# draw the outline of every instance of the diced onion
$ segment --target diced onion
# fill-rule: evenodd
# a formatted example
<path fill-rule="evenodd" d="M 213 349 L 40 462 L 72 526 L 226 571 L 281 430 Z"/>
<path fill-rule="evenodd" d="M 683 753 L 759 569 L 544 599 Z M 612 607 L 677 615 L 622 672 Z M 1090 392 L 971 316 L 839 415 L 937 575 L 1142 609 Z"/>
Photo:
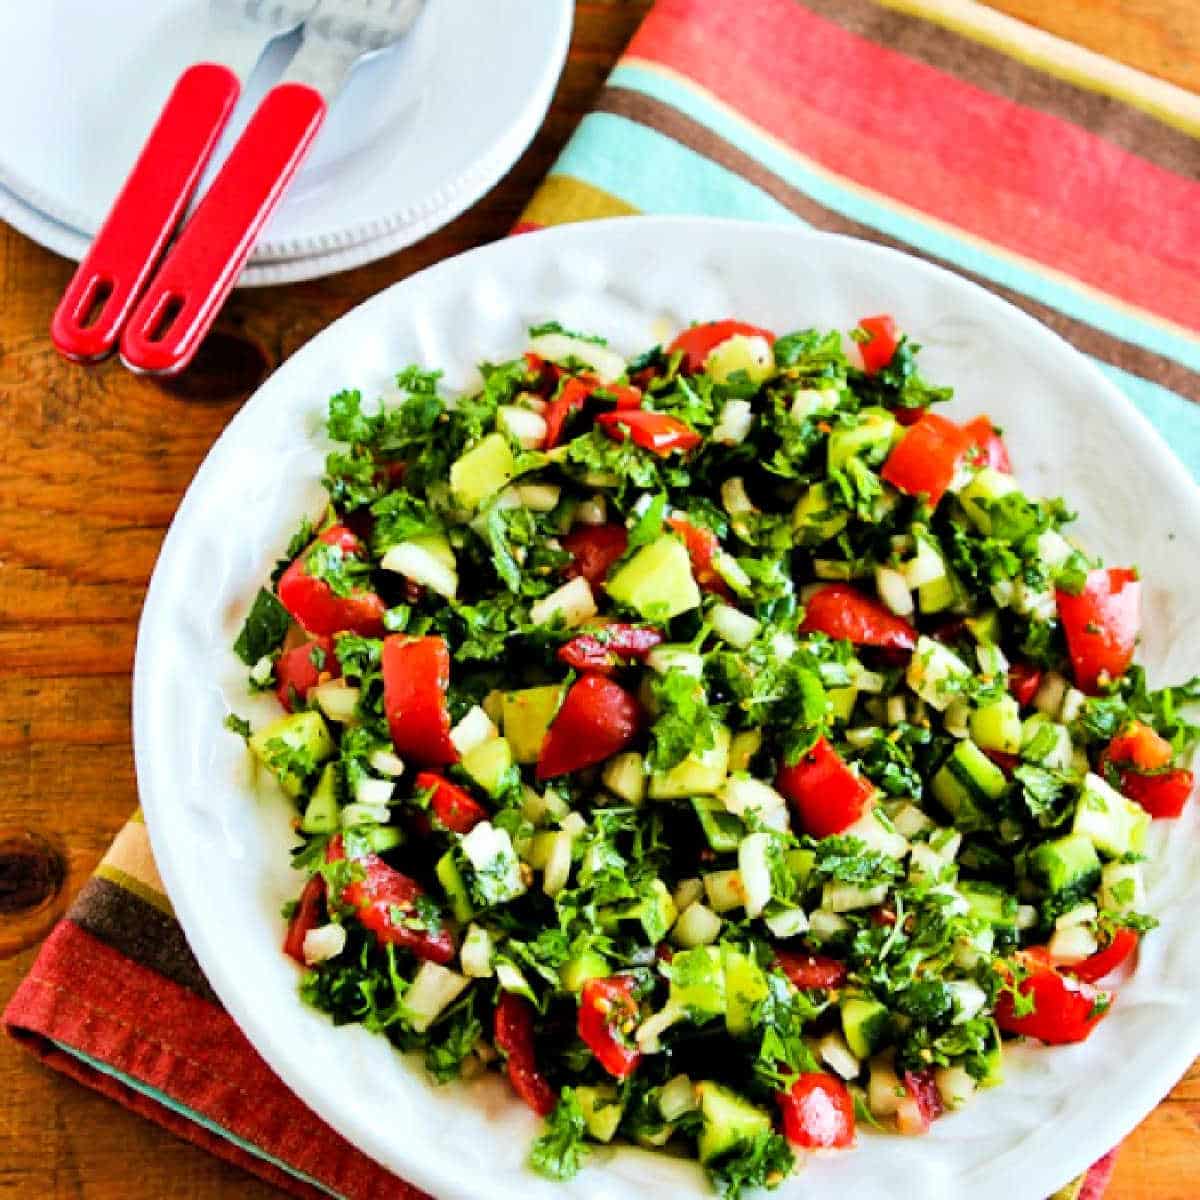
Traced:
<path fill-rule="evenodd" d="M 914 605 L 911 592 L 904 574 L 893 568 L 880 566 L 876 568 L 875 575 L 876 587 L 883 604 L 897 616 L 906 617 L 914 612 Z"/>
<path fill-rule="evenodd" d="M 347 936 L 345 928 L 338 924 L 330 923 L 310 930 L 305 934 L 302 951 L 305 962 L 310 966 L 334 958 L 342 952 L 346 944 Z"/>
<path fill-rule="evenodd" d="M 328 681 L 309 690 L 310 699 L 314 701 L 327 718 L 338 723 L 348 723 L 353 721 L 360 693 L 358 688 L 350 687 L 342 678 Z"/>
<path fill-rule="evenodd" d="M 579 503 L 575 509 L 574 518 L 578 523 L 591 526 L 596 526 L 605 524 L 607 520 L 607 506 L 605 497 L 598 493 Z"/>
<path fill-rule="evenodd" d="M 723 923 L 722 919 L 708 907 L 698 902 L 693 902 L 677 919 L 671 934 L 672 940 L 684 949 L 713 944 L 719 936 Z"/>
<path fill-rule="evenodd" d="M 956 1109 L 963 1107 L 972 1097 L 977 1088 L 977 1083 L 965 1068 L 957 1066 L 941 1067 L 935 1069 L 934 1080 L 944 1104 L 947 1108 Z"/>
<path fill-rule="evenodd" d="M 1074 925 L 1064 929 L 1057 929 L 1050 939 L 1047 948 L 1051 958 L 1057 963 L 1072 964 L 1083 960 L 1095 954 L 1098 949 L 1098 942 L 1091 929 L 1083 925 Z"/>
<path fill-rule="evenodd" d="M 759 622 L 754 618 L 729 605 L 717 604 L 710 613 L 714 632 L 725 641 L 736 648 L 743 649 L 752 643 L 760 628 Z"/>
<path fill-rule="evenodd" d="M 598 612 L 591 589 L 586 579 L 579 575 L 546 596 L 539 599 L 530 607 L 530 621 L 536 625 L 546 625 L 559 616 L 567 628 L 574 628 Z"/>
<path fill-rule="evenodd" d="M 519 484 L 516 490 L 523 506 L 527 509 L 534 512 L 550 512 L 557 507 L 561 494 L 561 488 L 555 484 L 535 483 Z"/>
<path fill-rule="evenodd" d="M 672 895 L 672 899 L 678 911 L 682 913 L 692 904 L 700 900 L 704 893 L 704 886 L 702 880 L 697 877 L 685 879 L 680 881 Z"/>
<path fill-rule="evenodd" d="M 818 1053 L 823 1061 L 838 1075 L 845 1080 L 854 1079 L 860 1072 L 860 1062 L 847 1045 L 841 1033 L 834 1031 L 821 1038 L 817 1045 Z"/>
<path fill-rule="evenodd" d="M 712 438 L 715 442 L 726 445 L 734 445 L 742 443 L 748 435 L 753 424 L 753 409 L 749 401 L 744 399 L 729 399 L 723 406 L 719 419 L 712 432 Z"/>
<path fill-rule="evenodd" d="M 405 769 L 405 763 L 394 752 L 382 748 L 372 752 L 368 759 L 368 764 L 372 770 L 380 775 L 394 778 L 402 775 Z"/>
<path fill-rule="evenodd" d="M 503 405 L 496 409 L 496 426 L 510 436 L 524 449 L 536 449 L 543 445 L 547 432 L 547 421 L 538 413 L 522 407 Z"/>
<path fill-rule="evenodd" d="M 674 1122 L 689 1112 L 695 1111 L 699 1106 L 692 1080 L 686 1075 L 680 1074 L 668 1081 L 659 1092 L 658 1103 L 661 1115 L 667 1122 Z"/>
<path fill-rule="evenodd" d="M 500 731 L 480 705 L 474 705 L 450 731 L 449 738 L 461 757 L 465 756 L 479 746 L 498 737 Z"/>
<path fill-rule="evenodd" d="M 401 543 L 388 550 L 383 557 L 380 564 L 383 569 L 400 574 L 444 597 L 452 600 L 457 596 L 458 577 L 455 568 L 426 547 L 410 541 Z"/>
<path fill-rule="evenodd" d="M 1069 686 L 1066 679 L 1058 672 L 1049 672 L 1044 677 L 1034 698 L 1034 708 L 1055 720 L 1059 715 Z"/>
<path fill-rule="evenodd" d="M 528 350 L 551 362 L 566 363 L 573 359 L 581 361 L 589 365 L 602 382 L 611 383 L 624 374 L 626 367 L 624 359 L 612 350 L 600 344 L 560 333 L 546 333 L 529 339 Z"/>

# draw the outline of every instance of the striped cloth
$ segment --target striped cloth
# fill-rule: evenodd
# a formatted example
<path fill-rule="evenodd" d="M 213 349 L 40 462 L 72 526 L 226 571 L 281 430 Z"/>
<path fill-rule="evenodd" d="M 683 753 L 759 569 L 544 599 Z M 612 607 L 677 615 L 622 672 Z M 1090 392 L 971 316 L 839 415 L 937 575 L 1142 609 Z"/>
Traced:
<path fill-rule="evenodd" d="M 556 166 L 523 215 L 519 229 L 639 212 L 718 215 L 804 223 L 897 246 L 959 271 L 1031 312 L 1088 353 L 1158 427 L 1198 478 L 1200 468 L 1200 99 L 1081 50 L 963 0 L 659 0 Z M 144 827 L 135 815 L 49 940 L 4 1015 L 8 1029 L 51 1065 L 297 1196 L 334 1195 L 363 1200 L 418 1196 L 325 1127 L 275 1078 L 220 1007 L 187 947 L 153 864 Z M 1111 1171 L 1111 1154 L 1055 1200 L 1098 1200 Z"/>

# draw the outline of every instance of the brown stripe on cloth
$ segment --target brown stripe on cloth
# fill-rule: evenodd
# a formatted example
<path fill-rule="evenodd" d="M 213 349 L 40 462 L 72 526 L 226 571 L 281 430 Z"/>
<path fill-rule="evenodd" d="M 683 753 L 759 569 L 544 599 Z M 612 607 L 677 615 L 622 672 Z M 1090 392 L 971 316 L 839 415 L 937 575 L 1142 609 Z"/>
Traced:
<path fill-rule="evenodd" d="M 1111 335 L 1024 295 L 855 221 L 820 204 L 731 143 L 673 107 L 636 90 L 609 86 L 597 97 L 596 110 L 620 116 L 658 132 L 748 180 L 815 228 L 865 239 L 915 255 L 969 279 L 1034 316 L 1085 353 L 1139 377 L 1159 384 L 1200 404 L 1200 373 Z"/>
<path fill-rule="evenodd" d="M 872 0 L 796 0 L 810 10 L 854 34 L 951 75 L 967 83 L 1077 125 L 1135 155 L 1190 179 L 1200 175 L 1200 141 L 1108 95 L 1081 88 L 1045 73 L 991 47 L 921 18 L 880 6 Z"/>
<path fill-rule="evenodd" d="M 220 1003 L 200 970 L 178 923 L 171 917 L 125 888 L 104 878 L 93 876 L 84 886 L 68 914 L 69 919 L 114 950 L 143 966 L 160 974 L 213 1004 Z"/>

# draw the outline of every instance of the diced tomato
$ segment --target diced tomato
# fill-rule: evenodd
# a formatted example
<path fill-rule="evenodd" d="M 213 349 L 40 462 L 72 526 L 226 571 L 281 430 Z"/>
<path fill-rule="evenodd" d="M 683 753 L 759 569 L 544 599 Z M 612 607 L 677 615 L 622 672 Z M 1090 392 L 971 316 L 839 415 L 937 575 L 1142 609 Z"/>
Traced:
<path fill-rule="evenodd" d="M 1150 775 L 1144 775 L 1132 770 L 1121 772 L 1121 792 L 1139 804 L 1154 818 L 1172 818 L 1180 816 L 1194 786 L 1194 776 L 1190 770 L 1178 769 Z"/>
<path fill-rule="evenodd" d="M 902 1079 L 906 1094 L 899 1106 L 896 1118 L 899 1131 L 907 1135 L 919 1135 L 927 1132 L 933 1120 L 942 1115 L 944 1108 L 940 1092 L 936 1085 L 933 1070 L 926 1070 L 919 1072 L 905 1072 Z"/>
<path fill-rule="evenodd" d="M 865 370 L 868 374 L 874 374 L 888 366 L 891 362 L 900 343 L 902 336 L 893 318 L 889 314 L 870 317 L 863 317 L 858 323 L 859 328 L 870 335 L 869 340 L 858 343 Z"/>
<path fill-rule="evenodd" d="M 914 407 L 910 406 L 900 406 L 891 410 L 898 424 L 904 427 L 908 427 L 917 423 L 928 410 L 923 406 Z"/>
<path fill-rule="evenodd" d="M 839 988 L 845 983 L 847 976 L 846 964 L 835 959 L 776 948 L 774 952 L 775 964 L 796 988 L 802 990 Z"/>
<path fill-rule="evenodd" d="M 848 640 L 854 644 L 879 647 L 895 650 L 911 651 L 916 645 L 916 631 L 910 623 L 848 584 L 835 583 L 821 588 L 811 596 L 806 604 L 804 618 L 799 628 L 801 633 L 822 632 L 832 638 Z"/>
<path fill-rule="evenodd" d="M 451 726 L 446 694 L 449 683 L 450 657 L 444 638 L 436 636 L 413 638 L 403 635 L 391 635 L 384 640 L 382 656 L 385 713 L 395 748 L 400 755 L 422 765 L 436 766 L 457 761 L 459 755 L 449 736 Z"/>
<path fill-rule="evenodd" d="M 1042 670 L 1030 664 L 1022 662 L 1015 662 L 1009 667 L 1008 680 L 1008 688 L 1013 697 L 1017 699 L 1020 706 L 1025 707 L 1031 704 L 1041 685 L 1043 674 Z"/>
<path fill-rule="evenodd" d="M 603 583 L 611 567 L 626 551 L 628 544 L 628 533 L 623 525 L 615 523 L 595 526 L 579 526 L 573 529 L 561 539 L 563 548 L 571 555 L 572 561 L 563 571 L 568 578 L 582 576 L 594 589 Z"/>
<path fill-rule="evenodd" d="M 426 771 L 416 775 L 415 786 L 420 791 L 431 790 L 430 807 L 437 820 L 446 828 L 456 833 L 465 835 L 479 823 L 487 819 L 488 813 L 470 794 L 438 773 Z"/>
<path fill-rule="evenodd" d="M 702 443 L 702 436 L 689 426 L 668 414 L 641 409 L 618 409 L 597 415 L 596 421 L 611 438 L 620 441 L 631 438 L 635 445 L 664 457 L 677 450 L 685 454 Z"/>
<path fill-rule="evenodd" d="M 614 622 L 592 633 L 582 634 L 560 647 L 557 653 L 558 659 L 578 671 L 588 671 L 609 674 L 629 660 L 644 661 L 650 651 L 664 640 L 662 632 L 654 628 Z"/>
<path fill-rule="evenodd" d="M 980 466 L 986 466 L 1001 472 L 1011 474 L 1012 470 L 1010 458 L 1004 442 L 988 416 L 981 415 L 964 425 L 963 430 L 969 440 L 971 447 L 969 456 L 973 462 Z"/>
<path fill-rule="evenodd" d="M 810 1072 L 799 1075 L 789 1091 L 778 1093 L 776 1099 L 781 1111 L 784 1134 L 792 1144 L 807 1148 L 843 1148 L 853 1144 L 855 1133 L 854 1101 L 844 1082 L 824 1072 Z"/>
<path fill-rule="evenodd" d="M 712 350 L 735 335 L 763 337 L 770 346 L 775 343 L 775 335 L 769 331 L 737 320 L 721 320 L 696 325 L 681 332 L 667 348 L 667 353 L 682 352 L 683 356 L 681 368 L 685 374 L 697 374 L 703 371 L 705 363 Z"/>
<path fill-rule="evenodd" d="M 276 693 L 280 703 L 289 712 L 293 711 L 293 700 L 306 700 L 310 689 L 318 684 L 323 676 L 327 679 L 339 677 L 341 671 L 331 637 L 319 636 L 304 644 L 281 654 L 275 664 L 275 673 L 277 681 Z"/>
<path fill-rule="evenodd" d="M 1141 770 L 1152 771 L 1169 765 L 1173 757 L 1172 746 L 1152 728 L 1143 722 L 1133 721 L 1124 727 L 1101 754 L 1102 762 L 1128 764 Z"/>
<path fill-rule="evenodd" d="M 839 833 L 855 822 L 862 815 L 873 788 L 869 781 L 854 773 L 825 738 L 821 736 L 812 748 L 793 765 L 784 765 L 778 774 L 776 786 L 791 802 L 800 820 L 803 831 L 818 839 Z"/>
<path fill-rule="evenodd" d="M 721 544 L 715 532 L 694 524 L 681 515 L 673 515 L 667 518 L 667 526 L 683 538 L 691 561 L 693 577 L 702 589 L 724 598 L 732 597 L 731 589 L 713 565 Z"/>
<path fill-rule="evenodd" d="M 1123 964 L 1137 948 L 1139 941 L 1138 933 L 1127 927 L 1118 927 L 1113 932 L 1112 938 L 1106 947 L 1082 961 L 1064 968 L 1066 972 L 1089 983 L 1094 983 L 1110 974 Z"/>
<path fill-rule="evenodd" d="M 1140 625 L 1141 584 L 1134 571 L 1123 568 L 1102 568 L 1090 571 L 1083 589 L 1077 596 L 1060 589 L 1056 593 L 1059 616 L 1065 633 L 1077 688 L 1092 695 L 1097 691 L 1102 676 L 1115 679 L 1123 675 L 1132 660 Z"/>
<path fill-rule="evenodd" d="M 1018 755 L 992 749 L 986 748 L 982 751 L 989 759 L 1001 767 L 1006 775 L 1011 776 L 1020 761 Z"/>
<path fill-rule="evenodd" d="M 557 1095 L 537 1067 L 534 1042 L 534 1009 L 527 999 L 506 991 L 500 999 L 495 1012 L 494 1025 L 494 1041 L 498 1050 L 506 1056 L 508 1076 L 513 1089 L 524 1102 L 540 1116 L 548 1116 L 557 1103 Z"/>
<path fill-rule="evenodd" d="M 328 582 L 306 573 L 306 562 L 312 551 L 311 546 L 286 569 L 277 586 L 278 599 L 291 616 L 310 634 L 329 636 L 343 630 L 366 636 L 377 636 L 383 632 L 384 602 L 376 593 L 367 589 L 354 590 L 346 597 L 336 596 Z M 362 558 L 363 548 L 357 536 L 345 526 L 338 525 L 328 529 L 319 535 L 318 541 L 336 547 L 348 558 Z"/>
<path fill-rule="evenodd" d="M 427 926 L 425 917 L 418 913 L 417 901 L 426 894 L 418 883 L 395 869 L 373 853 L 354 859 L 365 875 L 361 880 L 353 880 L 342 889 L 341 901 L 354 909 L 360 923 L 375 934 L 381 944 L 393 944 L 412 951 L 416 957 L 445 965 L 455 956 L 455 945 L 448 929 L 443 924 L 433 932 Z M 345 857 L 344 845 L 340 837 L 334 837 L 325 854 L 329 861 L 338 861 Z"/>
<path fill-rule="evenodd" d="M 909 495 L 926 494 L 930 508 L 935 508 L 953 479 L 959 461 L 969 446 L 966 433 L 952 421 L 935 413 L 927 412 L 909 428 L 888 456 L 881 473 L 883 479 Z"/>
<path fill-rule="evenodd" d="M 640 1016 L 639 1006 L 633 994 L 635 980 L 629 975 L 587 980 L 582 989 L 578 1014 L 578 1034 L 607 1072 L 617 1078 L 625 1078 L 637 1068 L 642 1056 L 630 1035 Z"/>
<path fill-rule="evenodd" d="M 563 384 L 558 394 L 550 403 L 544 415 L 547 427 L 543 448 L 550 449 L 558 445 L 567 420 L 575 413 L 582 411 L 593 397 L 615 400 L 616 411 L 641 408 L 642 392 L 636 387 L 602 383 L 596 377 L 585 374 L 568 378 Z"/>
<path fill-rule="evenodd" d="M 622 687 L 600 674 L 589 673 L 581 676 L 570 688 L 545 737 L 537 764 L 537 779 L 543 780 L 569 773 L 600 762 L 627 748 L 637 736 L 643 726 L 643 713 L 636 699 Z"/>
<path fill-rule="evenodd" d="M 1033 998 L 1034 1010 L 1021 1016 L 1016 1016 L 1013 997 L 1009 991 L 1002 991 L 997 999 L 995 1013 L 997 1024 L 1006 1032 L 1030 1036 L 1052 1045 L 1080 1042 L 1087 1038 L 1097 1023 L 1103 1018 L 1111 1004 L 1111 995 L 1080 979 L 1065 976 L 1052 968 L 1027 959 L 1032 971 L 1018 986 L 1020 995 Z"/>
<path fill-rule="evenodd" d="M 531 387 L 543 396 L 548 396 L 556 390 L 559 380 L 566 372 L 563 368 L 533 352 L 526 352 L 524 356 L 531 376 Z"/>
<path fill-rule="evenodd" d="M 326 891 L 323 877 L 318 874 L 309 879 L 301 894 L 295 911 L 290 920 L 283 946 L 284 952 L 302 965 L 306 965 L 303 949 L 306 934 L 321 924 L 324 916 Z"/>

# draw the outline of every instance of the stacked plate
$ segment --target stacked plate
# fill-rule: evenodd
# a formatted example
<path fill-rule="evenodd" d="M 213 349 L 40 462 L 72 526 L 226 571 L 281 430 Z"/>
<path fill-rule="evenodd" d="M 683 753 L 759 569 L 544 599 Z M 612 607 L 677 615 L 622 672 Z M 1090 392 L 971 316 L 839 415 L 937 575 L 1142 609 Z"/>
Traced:
<path fill-rule="evenodd" d="M 429 0 L 409 36 L 392 50 L 359 66 L 332 108 L 317 144 L 265 230 L 238 285 L 259 286 L 314 278 L 375 260 L 420 239 L 460 214 L 499 181 L 527 146 L 544 118 L 566 57 L 572 18 L 571 0 Z M 11 6 L 0 17 L 0 110 L 7 114 L 0 140 L 0 217 L 44 246 L 78 261 L 95 235 L 180 71 L 205 56 L 207 0 L 109 0 L 105 5 L 81 5 L 75 0 L 42 0 L 37 5 Z M 209 171 L 210 178 L 266 90 L 278 79 L 299 42 L 296 35 L 270 44 L 250 78 Z"/>

